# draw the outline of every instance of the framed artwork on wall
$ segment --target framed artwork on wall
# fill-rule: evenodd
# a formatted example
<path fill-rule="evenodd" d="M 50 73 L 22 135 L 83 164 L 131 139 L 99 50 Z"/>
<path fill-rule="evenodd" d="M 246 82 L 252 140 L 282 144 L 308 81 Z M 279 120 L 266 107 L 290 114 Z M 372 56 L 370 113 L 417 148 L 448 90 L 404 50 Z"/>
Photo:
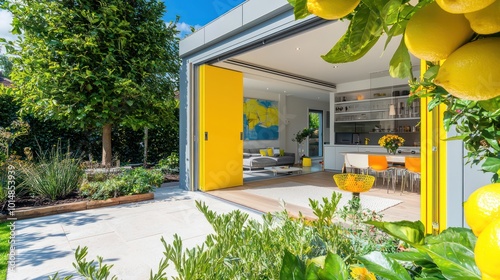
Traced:
<path fill-rule="evenodd" d="M 250 98 L 244 98 L 243 113 L 244 140 L 279 140 L 279 118 L 278 101 L 265 100 Z"/>

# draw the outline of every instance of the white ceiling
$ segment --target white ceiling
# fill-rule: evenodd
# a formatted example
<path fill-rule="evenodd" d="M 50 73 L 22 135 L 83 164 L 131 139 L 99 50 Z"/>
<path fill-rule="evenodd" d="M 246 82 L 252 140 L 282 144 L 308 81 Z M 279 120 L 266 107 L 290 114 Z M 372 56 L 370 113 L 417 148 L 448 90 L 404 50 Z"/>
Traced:
<path fill-rule="evenodd" d="M 388 70 L 390 60 L 402 37 L 395 37 L 384 51 L 385 37 L 381 38 L 377 44 L 362 58 L 354 62 L 335 65 L 326 62 L 320 57 L 329 51 L 345 32 L 349 21 L 338 21 L 329 23 L 292 37 L 271 44 L 267 44 L 257 49 L 238 55 L 227 60 L 216 64 L 222 67 L 238 70 L 244 73 L 244 84 L 245 90 L 251 90 L 274 93 L 284 93 L 289 96 L 297 96 L 303 98 L 329 101 L 329 93 L 333 91 L 331 87 L 308 83 L 291 78 L 284 78 L 283 76 L 271 74 L 240 65 L 234 65 L 234 62 L 246 64 L 296 76 L 304 77 L 330 84 L 338 84 L 370 79 L 370 74 Z M 413 65 L 419 65 L 420 61 L 412 56 Z"/>

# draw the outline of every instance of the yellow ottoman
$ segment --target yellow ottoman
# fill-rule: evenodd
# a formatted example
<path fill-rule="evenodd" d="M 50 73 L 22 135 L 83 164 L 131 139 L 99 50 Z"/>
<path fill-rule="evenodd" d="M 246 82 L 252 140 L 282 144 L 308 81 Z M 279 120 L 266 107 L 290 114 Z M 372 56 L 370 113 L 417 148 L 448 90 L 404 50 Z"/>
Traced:
<path fill-rule="evenodd" d="M 311 158 L 306 158 L 305 156 L 302 160 L 302 166 L 305 167 L 310 167 L 312 164 Z"/>

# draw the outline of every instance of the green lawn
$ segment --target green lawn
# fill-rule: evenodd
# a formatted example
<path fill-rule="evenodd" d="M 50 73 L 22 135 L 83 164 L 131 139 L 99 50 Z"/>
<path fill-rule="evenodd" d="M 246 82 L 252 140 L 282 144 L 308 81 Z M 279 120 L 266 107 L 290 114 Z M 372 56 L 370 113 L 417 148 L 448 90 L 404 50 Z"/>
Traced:
<path fill-rule="evenodd" d="M 8 240 L 10 236 L 10 229 L 7 222 L 4 222 L 0 223 L 0 279 L 2 280 L 6 279 L 6 275 L 8 266 L 8 257 L 10 244 L 9 244 Z"/>

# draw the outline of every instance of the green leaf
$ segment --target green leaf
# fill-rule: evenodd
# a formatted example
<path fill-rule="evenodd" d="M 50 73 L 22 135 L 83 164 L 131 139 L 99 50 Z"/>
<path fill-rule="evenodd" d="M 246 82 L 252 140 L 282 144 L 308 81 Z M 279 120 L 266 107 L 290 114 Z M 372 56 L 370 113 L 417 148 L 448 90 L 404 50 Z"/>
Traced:
<path fill-rule="evenodd" d="M 486 157 L 486 159 L 482 165 L 482 167 L 481 165 L 482 170 L 495 173 L 498 174 L 500 174 L 500 158 L 494 157 Z"/>
<path fill-rule="evenodd" d="M 379 276 L 392 280 L 412 280 L 409 274 L 404 267 L 395 260 L 390 258 L 379 252 L 376 251 L 369 254 L 359 257 L 358 258 L 370 272 L 372 272 Z"/>
<path fill-rule="evenodd" d="M 495 112 L 499 110 L 500 110 L 500 97 L 496 97 L 488 100 L 480 101 L 479 100 L 478 105 L 481 107 L 490 112 Z"/>
<path fill-rule="evenodd" d="M 342 37 L 328 53 L 322 56 L 324 60 L 330 63 L 343 63 L 355 61 L 362 57 L 375 45 L 382 34 L 382 22 L 378 16 L 370 11 L 367 6 L 359 5 L 356 13 L 355 13 L 347 31 Z"/>
<path fill-rule="evenodd" d="M 390 62 L 389 72 L 392 77 L 399 78 L 406 78 L 413 79 L 412 65 L 410 55 L 407 48 L 403 36 L 399 45 Z"/>
<path fill-rule="evenodd" d="M 418 251 L 402 251 L 404 252 L 392 253 L 386 254 L 387 257 L 401 261 L 414 262 L 422 262 L 426 261 L 427 262 L 431 262 L 432 260 L 427 253 L 422 252 Z"/>
<path fill-rule="evenodd" d="M 305 266 L 303 262 L 296 256 L 291 253 L 287 250 L 286 250 L 283 258 L 282 267 L 280 273 L 280 279 L 283 280 L 287 280 L 294 279 L 298 280 L 305 279 Z"/>
<path fill-rule="evenodd" d="M 464 140 L 467 135 L 456 135 L 458 136 L 449 137 L 443 140 L 446 141 L 460 140 Z"/>
<path fill-rule="evenodd" d="M 442 272 L 443 276 L 448 279 L 477 279 L 477 280 L 481 279 L 481 274 L 475 263 L 474 256 L 474 252 L 470 249 L 458 243 L 446 242 L 442 242 L 440 243 L 434 244 L 423 247 L 428 253 Z"/>
<path fill-rule="evenodd" d="M 295 19 L 301 19 L 306 17 L 311 14 L 308 10 L 307 7 L 307 0 L 288 0 L 289 4 L 294 7 L 294 11 Z"/>
<path fill-rule="evenodd" d="M 318 274 L 320 278 L 318 279 L 341 280 L 345 280 L 349 279 L 348 270 L 343 260 L 339 255 L 335 254 L 329 252 L 327 255 L 324 266 L 324 268 L 319 270 Z"/>
<path fill-rule="evenodd" d="M 452 242 L 457 243 L 464 246 L 470 250 L 474 250 L 475 245 L 477 240 L 477 238 L 470 229 L 453 227 L 454 228 L 448 228 L 438 235 L 435 236 L 431 235 L 426 238 L 426 244 L 435 244 L 443 242 Z"/>
<path fill-rule="evenodd" d="M 388 222 L 368 221 L 367 224 L 373 225 L 383 231 L 393 236 L 411 244 L 420 245 L 424 244 L 425 236 L 425 228 L 421 221 L 416 221 L 414 222 L 408 221 Z"/>
<path fill-rule="evenodd" d="M 435 65 L 430 67 L 429 67 L 425 73 L 424 72 L 423 78 L 426 80 L 432 80 L 436 77 L 440 67 L 438 66 L 440 65 Z"/>

